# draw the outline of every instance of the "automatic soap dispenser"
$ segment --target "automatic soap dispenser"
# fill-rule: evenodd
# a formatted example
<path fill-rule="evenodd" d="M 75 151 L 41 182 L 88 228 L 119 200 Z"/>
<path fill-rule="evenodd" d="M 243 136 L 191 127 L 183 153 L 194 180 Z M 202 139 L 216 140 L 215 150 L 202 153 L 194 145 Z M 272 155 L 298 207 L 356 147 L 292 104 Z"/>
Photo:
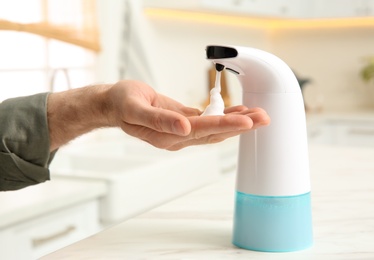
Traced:
<path fill-rule="evenodd" d="M 206 52 L 207 58 L 217 64 L 224 65 L 226 69 L 236 74 L 242 86 L 243 94 L 243 104 L 249 107 L 260 107 L 266 110 L 271 119 L 271 125 L 242 134 L 240 138 L 238 168 L 236 188 L 236 201 L 234 219 L 233 244 L 242 248 L 259 251 L 274 252 L 283 252 L 300 250 L 310 247 L 313 242 L 309 166 L 306 124 L 304 105 L 300 87 L 294 74 L 287 64 L 277 57 L 267 52 L 252 48 L 229 46 L 207 46 Z"/>

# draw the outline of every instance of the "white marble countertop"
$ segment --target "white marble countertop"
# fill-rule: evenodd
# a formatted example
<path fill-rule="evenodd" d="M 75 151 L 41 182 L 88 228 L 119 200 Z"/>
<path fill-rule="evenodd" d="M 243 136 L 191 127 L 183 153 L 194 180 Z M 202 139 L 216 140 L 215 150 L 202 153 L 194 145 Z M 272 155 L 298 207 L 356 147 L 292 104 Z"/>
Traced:
<path fill-rule="evenodd" d="M 234 200 L 235 176 L 226 176 L 219 182 L 186 195 L 139 216 L 107 229 L 93 236 L 41 258 L 44 259 L 226 259 L 374 259 L 374 148 L 335 147 L 331 146 L 311 145 L 310 150 L 314 236 L 314 244 L 312 248 L 298 252 L 286 253 L 267 253 L 244 250 L 231 245 Z"/>
<path fill-rule="evenodd" d="M 16 191 L 0 192 L 0 229 L 8 227 L 14 224 L 34 218 L 72 205 L 92 199 L 98 198 L 104 195 L 107 188 L 105 183 L 100 181 L 71 179 L 62 177 L 57 177 L 52 174 L 51 181 L 32 186 Z"/>

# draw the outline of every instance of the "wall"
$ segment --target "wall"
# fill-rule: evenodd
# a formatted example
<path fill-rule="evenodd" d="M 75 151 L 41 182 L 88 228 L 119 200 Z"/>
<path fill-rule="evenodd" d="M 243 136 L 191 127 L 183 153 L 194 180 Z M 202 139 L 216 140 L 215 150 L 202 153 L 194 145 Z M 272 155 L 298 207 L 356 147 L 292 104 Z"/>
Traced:
<path fill-rule="evenodd" d="M 130 33 L 129 42 L 118 44 L 124 29 L 123 6 L 124 1 L 113 0 L 108 10 L 108 1 L 100 0 L 103 6 L 101 13 L 107 8 L 106 15 L 101 18 L 104 38 L 103 44 L 105 48 L 101 55 L 102 61 L 99 65 L 99 80 L 107 82 L 117 80 L 121 78 L 118 73 L 119 59 L 123 58 L 120 54 L 120 49 L 126 46 L 128 50 L 126 63 L 127 71 L 124 77 L 143 80 L 159 91 L 191 106 L 199 106 L 207 97 L 207 71 L 211 64 L 205 58 L 205 46 L 209 44 L 227 44 L 244 45 L 263 49 L 274 53 L 286 61 L 300 76 L 310 78 L 314 81 L 306 86 L 304 94 L 307 105 L 312 110 L 321 109 L 328 112 L 367 109 L 374 109 L 374 86 L 368 86 L 364 84 L 358 75 L 363 62 L 363 57 L 374 54 L 374 30 L 370 28 L 330 28 L 326 27 L 301 29 L 271 29 L 263 27 L 253 27 L 249 24 L 239 26 L 217 24 L 209 21 L 201 22 L 192 19 L 172 19 L 146 15 L 141 5 L 141 1 L 128 0 L 131 10 Z M 229 89 L 235 105 L 241 102 L 241 90 L 235 77 L 228 72 Z"/>
<path fill-rule="evenodd" d="M 331 28 L 325 27 L 301 29 L 269 29 L 248 24 L 239 26 L 219 24 L 207 21 L 203 22 L 185 19 L 170 19 L 146 15 L 142 7 L 141 1 L 135 0 L 97 0 L 99 13 L 103 50 L 99 56 L 97 68 L 97 81 L 108 83 L 115 82 L 122 78 L 129 78 L 143 80 L 147 82 L 159 91 L 171 96 L 187 105 L 198 106 L 207 98 L 207 71 L 211 64 L 205 58 L 204 48 L 208 44 L 226 44 L 245 45 L 271 51 L 283 59 L 302 76 L 312 78 L 313 82 L 305 87 L 305 98 L 308 105 L 311 109 L 321 108 L 325 111 L 347 111 L 365 109 L 374 109 L 374 85 L 365 85 L 358 75 L 363 62 L 363 57 L 374 54 L 374 31 L 372 27 L 344 28 Z M 235 104 L 242 102 L 240 88 L 235 77 L 228 72 L 229 88 Z M 12 95 L 22 95 L 30 93 L 25 90 L 12 89 Z M 126 11 L 131 13 L 130 28 L 126 27 Z M 122 77 L 119 72 L 119 67 L 126 63 L 126 72 Z M 129 29 L 129 42 L 124 42 L 124 34 Z M 124 49 L 128 50 L 127 54 L 123 54 Z M 32 89 L 32 93 L 40 90 Z"/>
<path fill-rule="evenodd" d="M 211 63 L 205 59 L 205 47 L 209 44 L 226 44 L 247 45 L 264 49 L 268 49 L 267 31 L 247 26 L 240 27 L 224 25 L 218 26 L 214 23 L 180 19 L 171 19 L 146 15 L 142 7 L 141 1 L 130 0 L 126 1 L 114 0 L 110 2 L 103 0 L 98 0 L 103 40 L 103 50 L 100 55 L 98 69 L 98 82 L 112 82 L 124 78 L 138 79 L 146 82 L 160 92 L 170 96 L 187 105 L 200 106 L 208 97 L 208 73 Z M 241 89 L 236 78 L 232 75 L 228 75 L 229 89 L 235 103 L 241 103 Z M 123 77 L 118 73 L 118 66 L 125 66 L 126 72 Z M 129 22 L 123 15 L 130 13 Z M 121 53 L 125 46 L 127 50 L 125 54 Z M 129 35 L 124 37 L 124 33 Z M 121 41 L 120 45 L 116 41 Z"/>
<path fill-rule="evenodd" d="M 149 47 L 153 49 L 154 59 L 157 60 L 157 65 L 153 68 L 158 77 L 157 87 L 163 92 L 183 102 L 196 106 L 200 105 L 208 96 L 208 71 L 212 64 L 210 61 L 206 60 L 205 47 L 210 44 L 226 44 L 250 46 L 267 49 L 267 35 L 263 30 L 241 27 L 226 26 L 204 23 L 192 22 L 179 20 L 175 21 L 171 21 L 167 19 L 155 18 L 149 18 L 150 23 L 155 37 Z M 231 73 L 227 73 L 228 77 L 230 93 L 235 103 L 241 103 L 241 89 L 235 76 Z"/>
<path fill-rule="evenodd" d="M 96 68 L 97 81 L 107 83 L 116 82 L 119 78 L 118 72 L 119 62 L 119 58 L 118 58 L 120 46 L 122 25 L 122 19 L 124 7 L 124 1 L 118 0 L 113 0 L 109 1 L 105 0 L 97 0 L 98 23 L 100 30 L 101 46 L 101 50 L 98 56 L 98 62 Z"/>
<path fill-rule="evenodd" d="M 366 109 L 374 109 L 374 85 L 365 85 L 359 76 L 359 72 L 364 63 L 364 57 L 374 55 L 374 32 L 373 28 L 323 28 L 294 29 L 273 31 L 271 39 L 273 52 L 284 60 L 302 76 L 311 78 L 313 82 L 305 87 L 305 100 L 311 109 L 316 109 L 320 107 L 325 111 L 348 111 Z"/>

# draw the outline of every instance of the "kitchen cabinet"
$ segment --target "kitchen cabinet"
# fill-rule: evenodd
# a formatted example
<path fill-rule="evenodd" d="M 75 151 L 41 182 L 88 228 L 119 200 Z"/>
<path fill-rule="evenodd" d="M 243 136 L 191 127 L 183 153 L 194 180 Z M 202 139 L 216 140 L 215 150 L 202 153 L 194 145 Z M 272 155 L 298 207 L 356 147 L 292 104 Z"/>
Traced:
<path fill-rule="evenodd" d="M 374 0 L 316 0 L 312 1 L 306 0 L 279 0 L 275 1 L 269 0 L 195 0 L 191 1 L 185 0 L 176 1 L 164 0 L 143 0 L 144 8 L 157 8 L 181 10 L 220 13 L 232 15 L 241 15 L 257 17 L 286 18 L 300 18 L 304 19 L 313 18 L 341 18 L 374 16 Z"/>
<path fill-rule="evenodd" d="M 351 123 L 347 122 L 349 123 L 336 124 L 335 128 L 336 140 L 337 144 L 344 145 L 361 146 L 370 147 L 374 147 L 374 123 Z"/>
<path fill-rule="evenodd" d="M 335 143 L 334 139 L 333 141 L 334 136 L 332 136 L 331 126 L 328 124 L 319 124 L 315 125 L 309 125 L 307 129 L 308 131 L 308 139 L 309 143 L 328 144 Z"/>
<path fill-rule="evenodd" d="M 314 143 L 335 145 L 342 146 L 372 147 L 374 147 L 374 120 L 362 120 L 351 118 L 353 119 L 335 119 L 331 118 L 329 119 L 325 119 L 318 122 L 312 123 L 308 125 L 308 136 L 309 142 Z"/>
<path fill-rule="evenodd" d="M 303 7 L 302 2 L 293 0 L 280 0 L 276 1 L 268 0 L 224 0 L 220 1 L 202 0 L 201 2 L 201 6 L 203 9 L 216 11 L 223 12 L 229 12 L 237 14 L 250 15 L 255 16 L 278 17 L 297 17 L 303 15 Z"/>
<path fill-rule="evenodd" d="M 2 248 L 0 252 L 0 259 L 36 259 L 42 256 L 86 237 L 94 233 L 99 231 L 98 224 L 98 201 L 90 201 L 62 210 L 48 214 L 42 216 L 10 227 L 0 231 L 0 239 Z"/>
<path fill-rule="evenodd" d="M 179 1 L 155 0 L 143 0 L 144 7 L 149 8 L 160 8 L 181 10 L 219 13 L 235 15 L 257 16 L 266 17 L 299 17 L 307 14 L 306 13 L 308 4 L 304 5 L 302 1 L 294 0 L 279 0 L 275 1 L 269 0 L 220 0 L 216 1 L 208 0 L 199 0 L 189 1 L 185 0 Z"/>
<path fill-rule="evenodd" d="M 374 17 L 374 0 L 367 0 L 366 3 L 366 8 L 367 16 Z"/>
<path fill-rule="evenodd" d="M 107 193 L 101 198 L 99 207 L 100 221 L 105 226 L 114 224 L 139 214 L 147 210 L 206 184 L 217 180 L 220 176 L 221 171 L 218 146 L 201 146 L 189 147 L 176 152 L 172 152 L 158 149 L 140 140 L 129 137 L 124 137 L 122 132 L 113 129 L 105 132 L 112 134 L 101 142 L 80 143 L 80 145 L 71 145 L 59 151 L 51 168 L 55 175 L 67 177 L 79 180 L 94 180 L 101 181 L 108 186 Z M 226 166 L 231 169 L 233 165 Z"/>
<path fill-rule="evenodd" d="M 358 17 L 373 16 L 374 14 L 373 12 L 374 2 L 373 0 L 331 0 L 327 1 L 323 0 L 315 0 L 313 6 L 313 14 L 310 16 L 317 18 L 335 18 L 354 17 Z"/>
<path fill-rule="evenodd" d="M 36 259 L 42 256 L 93 234 L 101 230 L 102 228 L 99 221 L 99 199 L 106 194 L 106 187 L 104 183 L 96 181 L 82 181 L 65 178 L 57 177 L 52 173 L 52 181 L 32 186 L 19 190 L 0 193 L 0 243 L 1 247 L 0 254 L 0 259 Z"/>

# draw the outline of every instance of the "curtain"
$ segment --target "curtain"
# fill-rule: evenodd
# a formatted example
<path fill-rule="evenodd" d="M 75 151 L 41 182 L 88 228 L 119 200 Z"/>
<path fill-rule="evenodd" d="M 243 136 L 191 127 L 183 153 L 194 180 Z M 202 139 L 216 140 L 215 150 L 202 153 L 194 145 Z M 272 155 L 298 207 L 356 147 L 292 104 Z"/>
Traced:
<path fill-rule="evenodd" d="M 76 45 L 98 52 L 100 49 L 100 45 L 98 23 L 96 9 L 96 0 L 0 0 L 0 30 L 12 30 L 31 33 L 46 37 L 55 39 Z"/>

